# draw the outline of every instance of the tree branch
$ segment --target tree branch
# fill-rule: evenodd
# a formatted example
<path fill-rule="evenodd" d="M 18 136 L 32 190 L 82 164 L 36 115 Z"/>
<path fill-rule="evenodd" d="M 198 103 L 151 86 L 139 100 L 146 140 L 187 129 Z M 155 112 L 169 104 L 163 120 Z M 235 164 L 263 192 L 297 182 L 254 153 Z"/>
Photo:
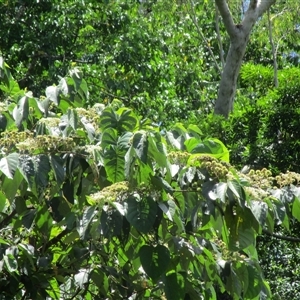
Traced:
<path fill-rule="evenodd" d="M 270 236 L 274 237 L 278 239 L 294 242 L 299 242 L 300 244 L 300 238 L 293 237 L 289 236 L 279 235 L 281 234 L 272 233 L 267 230 L 263 229 L 263 233 L 264 233 Z"/>
<path fill-rule="evenodd" d="M 257 8 L 258 12 L 258 17 L 261 17 L 274 3 L 275 5 L 276 0 L 261 0 Z"/>
<path fill-rule="evenodd" d="M 205 37 L 201 29 L 198 24 L 196 17 L 196 14 L 194 9 L 194 5 L 193 1 L 190 1 L 191 13 L 191 17 L 194 24 L 196 28 L 196 30 L 199 35 L 203 41 L 206 45 L 209 52 L 221 76 L 222 72 L 222 70 L 221 70 L 214 54 L 209 44 L 209 43 Z"/>
<path fill-rule="evenodd" d="M 236 26 L 233 20 L 232 15 L 227 4 L 227 1 L 225 0 L 215 0 L 216 6 L 217 6 L 221 16 L 222 16 L 223 22 L 226 29 L 230 37 L 234 37 L 236 34 Z"/>
<path fill-rule="evenodd" d="M 270 10 L 268 10 L 268 22 L 269 36 L 269 40 L 271 45 L 272 51 L 273 62 L 274 72 L 274 77 L 273 82 L 274 80 L 274 86 L 277 87 L 278 87 L 278 69 L 277 58 L 276 54 L 277 52 L 274 44 L 272 30 L 272 24 L 270 16 Z"/>
<path fill-rule="evenodd" d="M 225 65 L 224 52 L 223 48 L 222 39 L 220 31 L 219 22 L 219 14 L 217 6 L 216 7 L 216 12 L 215 16 L 216 28 L 217 37 L 219 45 L 220 56 L 222 68 L 223 71 Z"/>

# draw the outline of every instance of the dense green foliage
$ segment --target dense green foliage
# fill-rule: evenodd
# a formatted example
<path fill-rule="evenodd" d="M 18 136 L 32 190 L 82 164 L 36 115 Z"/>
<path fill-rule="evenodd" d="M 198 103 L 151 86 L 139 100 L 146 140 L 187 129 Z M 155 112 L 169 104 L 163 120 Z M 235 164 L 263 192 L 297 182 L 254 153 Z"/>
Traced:
<path fill-rule="evenodd" d="M 300 292 L 298 260 L 299 226 L 297 191 L 290 183 L 297 185 L 299 168 L 298 158 L 299 130 L 299 27 L 298 23 L 299 7 L 297 1 L 284 1 L 276 4 L 255 26 L 241 72 L 234 110 L 229 120 L 211 115 L 222 65 L 221 56 L 227 57 L 228 39 L 212 1 L 151 1 L 141 4 L 135 1 L 14 1 L 0 1 L 1 22 L 0 50 L 10 69 L 0 60 L 1 133 L 1 233 L 2 272 L 0 283 L 3 298 L 56 298 L 101 299 L 174 297 L 173 292 L 181 299 L 199 299 L 200 295 L 208 299 L 226 299 L 230 293 L 235 298 L 253 299 L 260 288 L 262 298 L 267 293 L 269 284 L 275 299 L 297 298 Z M 198 153 L 208 152 L 232 164 L 221 163 L 216 174 L 201 159 L 196 163 L 192 157 Z M 274 58 L 270 41 L 270 20 L 272 27 L 272 36 L 275 46 L 279 86 L 274 88 Z M 237 24 L 241 14 L 241 1 L 229 1 L 230 8 Z M 258 171 L 249 175 L 238 172 L 245 164 Z M 273 230 L 281 236 L 291 235 L 295 240 L 286 241 L 269 235 Z M 251 286 L 252 266 L 259 278 Z M 145 221 L 141 222 L 135 211 L 144 211 Z M 158 257 L 151 266 L 144 257 Z M 244 249 L 244 243 L 255 245 L 256 249 Z M 242 245 L 235 248 L 232 241 L 236 238 Z M 264 177 L 268 178 L 270 186 L 263 186 Z M 255 221 L 244 224 L 253 214 Z M 265 167 L 270 171 L 258 172 Z M 220 167 L 225 172 L 219 175 Z"/>
<path fill-rule="evenodd" d="M 90 88 L 90 96 L 89 101 L 93 104 L 100 101 L 106 103 L 116 98 L 121 99 L 127 106 L 136 108 L 144 116 L 151 116 L 152 120 L 168 125 L 172 122 L 188 117 L 189 112 L 206 107 L 206 99 L 216 97 L 216 85 L 219 75 L 207 47 L 199 47 L 199 33 L 192 30 L 194 26 L 190 5 L 186 4 L 178 5 L 174 2 L 166 1 L 141 5 L 135 1 L 120 1 L 46 1 L 26 3 L 11 0 L 2 8 L 4 19 L 0 26 L 0 31 L 6 33 L 0 36 L 0 49 L 12 68 L 16 79 L 22 88 L 27 88 L 40 96 L 41 88 L 58 81 L 57 75 L 66 73 L 69 66 L 73 63 L 80 65 Z M 213 11 L 208 3 L 199 3 L 194 8 L 201 28 L 205 28 L 206 34 L 214 35 L 214 28 L 211 22 Z M 17 9 L 19 17 L 13 17 Z M 209 43 L 216 44 L 215 38 Z"/>
<path fill-rule="evenodd" d="M 79 69 L 71 69 L 68 77 L 62 78 L 57 86 L 49 86 L 46 90 L 46 97 L 36 98 L 30 93 L 20 89 L 1 59 L 1 88 L 4 94 L 1 110 L 1 212 L 1 289 L 3 297 L 19 299 L 71 298 L 90 299 L 159 298 L 163 296 L 169 299 L 215 299 L 221 293 L 228 293 L 235 299 L 269 299 L 270 291 L 261 271 L 255 246 L 257 236 L 263 229 L 273 233 L 275 222 L 289 229 L 290 215 L 300 219 L 299 188 L 292 184 L 299 181 L 298 173 L 283 174 L 275 178 L 266 169 L 246 175 L 238 172 L 229 163 L 229 153 L 225 146 L 216 139 L 200 139 L 201 130 L 193 124 L 186 128 L 178 123 L 171 131 L 161 132 L 147 120 L 140 118 L 116 100 L 106 107 L 98 104 L 88 109 L 83 108 L 88 96 L 87 87 Z"/>

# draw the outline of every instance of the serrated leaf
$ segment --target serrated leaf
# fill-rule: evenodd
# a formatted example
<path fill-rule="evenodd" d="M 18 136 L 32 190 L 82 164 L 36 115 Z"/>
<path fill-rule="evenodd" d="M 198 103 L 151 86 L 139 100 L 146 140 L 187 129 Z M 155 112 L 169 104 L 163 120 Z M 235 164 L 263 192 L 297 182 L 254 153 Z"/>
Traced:
<path fill-rule="evenodd" d="M 18 166 L 19 158 L 19 154 L 17 153 L 12 153 L 7 156 L 2 158 L 0 161 L 0 171 L 5 174 L 8 178 L 13 179 L 14 174 Z"/>
<path fill-rule="evenodd" d="M 152 229 L 154 222 L 156 218 L 157 210 L 157 205 L 155 201 L 150 197 L 146 197 L 139 200 L 135 197 L 131 196 L 126 201 L 128 205 L 126 217 L 130 224 L 136 228 L 139 231 L 143 233 L 148 233 Z"/>
<path fill-rule="evenodd" d="M 168 249 L 164 246 L 160 245 L 157 245 L 156 247 L 145 245 L 144 245 L 140 248 L 139 253 L 139 255 L 142 266 L 145 271 L 149 277 L 150 277 L 155 281 L 165 272 L 169 264 L 170 258 L 170 253 Z"/>

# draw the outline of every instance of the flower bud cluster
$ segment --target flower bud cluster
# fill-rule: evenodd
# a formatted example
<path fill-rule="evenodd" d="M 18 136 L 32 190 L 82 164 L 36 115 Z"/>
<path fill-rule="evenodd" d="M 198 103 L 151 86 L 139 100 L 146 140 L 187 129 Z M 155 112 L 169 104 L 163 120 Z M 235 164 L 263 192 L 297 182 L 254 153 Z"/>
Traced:
<path fill-rule="evenodd" d="M 173 164 L 184 165 L 184 166 L 187 165 L 188 160 L 191 154 L 187 152 L 176 151 L 172 151 L 168 153 L 168 158 L 172 165 Z"/>
<path fill-rule="evenodd" d="M 209 172 L 210 176 L 215 177 L 216 177 L 221 180 L 227 179 L 227 176 L 229 172 L 229 165 L 225 163 L 219 161 L 215 159 L 214 159 L 210 161 L 206 160 L 201 162 L 201 168 L 204 168 Z"/>
<path fill-rule="evenodd" d="M 96 193 L 90 195 L 91 199 L 99 203 L 115 201 L 120 201 L 123 197 L 128 195 L 129 189 L 129 182 L 125 181 L 121 182 L 118 182 L 104 188 L 100 191 Z"/>
<path fill-rule="evenodd" d="M 38 151 L 46 152 L 59 151 L 73 151 L 76 146 L 72 138 L 67 137 L 67 138 L 45 135 L 39 135 L 37 136 L 28 138 L 16 144 L 16 147 L 19 151 L 32 153 Z"/>
<path fill-rule="evenodd" d="M 15 147 L 17 143 L 19 143 L 27 139 L 32 139 L 33 137 L 33 133 L 28 131 L 19 132 L 15 131 L 6 131 L 1 133 L 0 143 L 0 147 L 1 147 L 3 152 L 10 152 L 11 148 Z"/>
<path fill-rule="evenodd" d="M 291 185 L 291 184 L 296 185 L 298 186 L 300 183 L 300 174 L 298 173 L 287 171 L 287 173 L 282 173 L 275 177 L 275 179 L 277 183 L 277 185 L 281 187 Z"/>
<path fill-rule="evenodd" d="M 251 186 L 255 186 L 261 188 L 261 189 L 265 189 L 272 188 L 274 184 L 274 178 L 272 175 L 271 171 L 266 169 L 266 168 L 261 169 L 263 170 L 250 170 L 248 174 L 246 175 L 242 175 L 241 173 L 241 176 L 245 177 L 250 184 Z"/>

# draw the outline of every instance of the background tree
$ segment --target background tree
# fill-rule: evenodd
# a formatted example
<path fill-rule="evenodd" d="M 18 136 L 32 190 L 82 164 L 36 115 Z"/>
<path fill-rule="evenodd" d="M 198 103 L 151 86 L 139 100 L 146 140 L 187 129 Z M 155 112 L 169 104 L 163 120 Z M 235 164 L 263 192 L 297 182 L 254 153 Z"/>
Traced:
<path fill-rule="evenodd" d="M 250 36 L 253 27 L 257 21 L 275 2 L 275 0 L 266 0 L 264 1 L 250 0 L 248 8 L 239 24 L 235 24 L 226 0 L 216 0 L 216 4 L 222 17 L 227 32 L 230 38 L 230 46 L 226 57 L 226 61 L 219 86 L 218 97 L 215 106 L 215 113 L 228 117 L 229 113 L 233 110 L 233 103 L 236 91 L 238 77 L 243 59 Z"/>

